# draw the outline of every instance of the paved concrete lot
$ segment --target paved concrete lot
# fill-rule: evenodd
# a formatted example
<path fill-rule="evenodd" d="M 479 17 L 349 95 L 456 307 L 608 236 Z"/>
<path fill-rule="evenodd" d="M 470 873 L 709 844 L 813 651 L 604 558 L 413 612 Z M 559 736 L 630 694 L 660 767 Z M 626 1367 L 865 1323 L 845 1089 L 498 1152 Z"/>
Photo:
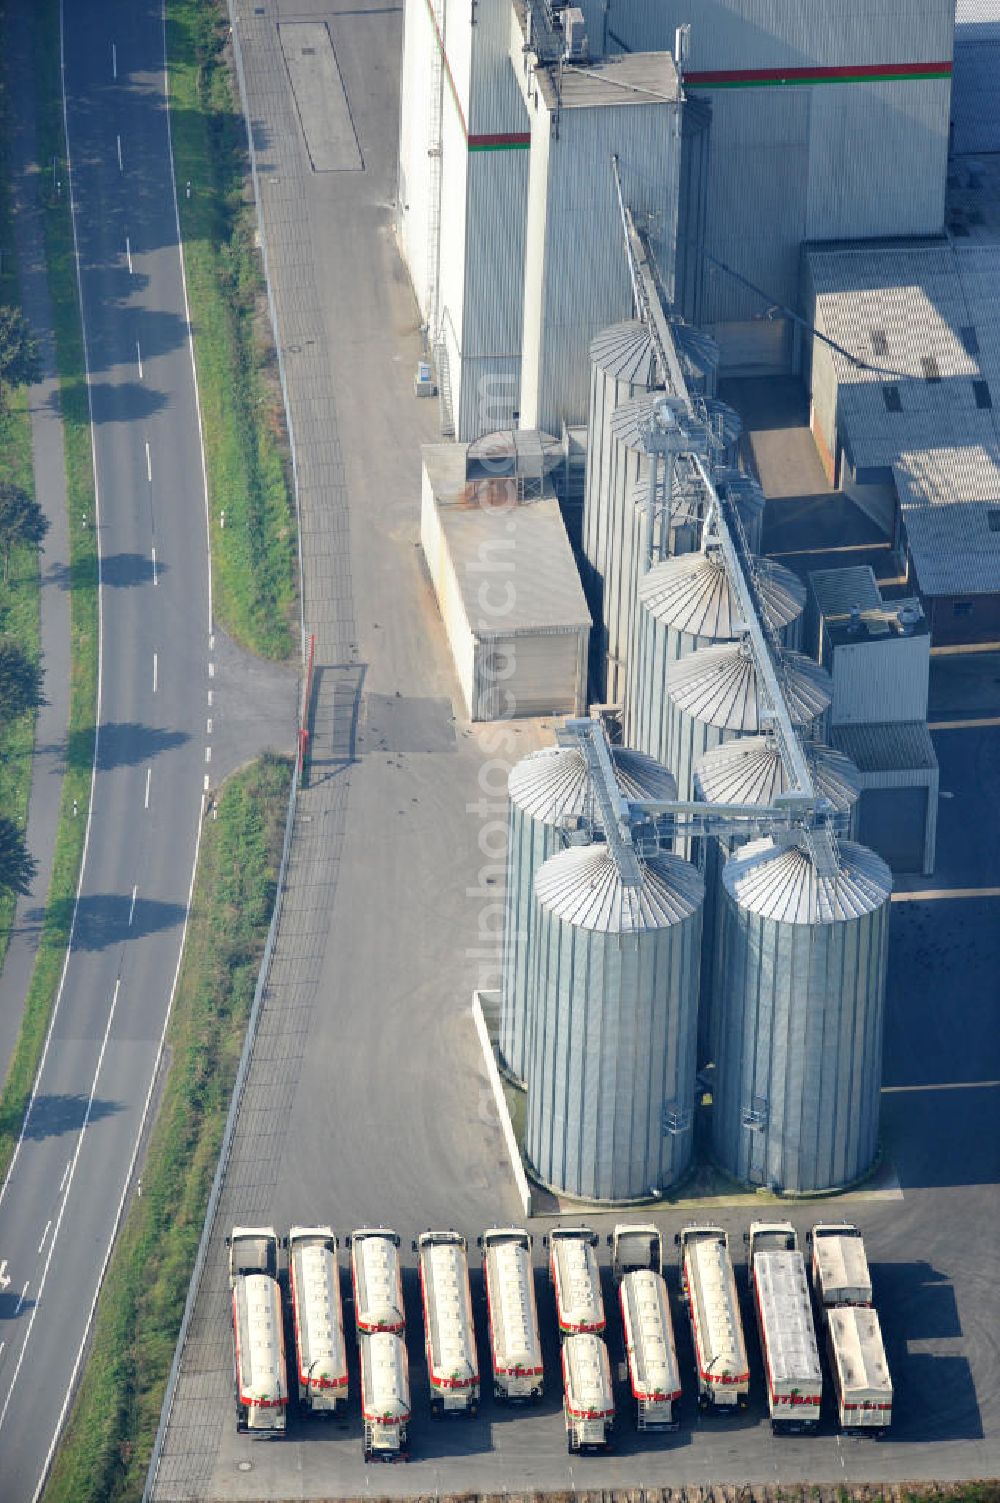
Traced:
<path fill-rule="evenodd" d="M 897 1393 L 897 1426 L 884 1443 L 838 1438 L 827 1417 L 820 1437 L 774 1439 L 763 1416 L 760 1359 L 748 1320 L 755 1389 L 752 1413 L 732 1423 L 700 1419 L 691 1396 L 691 1351 L 670 1273 L 686 1396 L 679 1435 L 641 1448 L 626 1424 L 614 1458 L 569 1459 L 565 1447 L 550 1294 L 539 1284 L 549 1390 L 540 1410 L 509 1413 L 486 1399 L 476 1422 L 430 1423 L 411 1239 L 427 1225 L 454 1225 L 473 1237 L 492 1221 L 517 1218 L 517 1203 L 468 1007 L 473 986 L 489 986 L 500 879 L 503 766 L 536 741 L 536 727 L 471 729 L 463 723 L 440 623 L 418 553 L 418 440 L 435 435 L 435 409 L 411 397 L 418 320 L 391 235 L 400 13 L 376 3 L 339 12 L 318 0 L 240 7 L 254 136 L 262 153 L 264 213 L 290 371 L 303 491 L 308 621 L 319 634 L 314 779 L 302 802 L 279 946 L 240 1127 L 155 1491 L 156 1499 L 299 1499 L 677 1483 L 973 1477 L 1000 1473 L 1000 1302 L 995 1285 L 1000 1159 L 995 1129 L 1000 1053 L 995 1011 L 1000 940 L 985 900 L 898 904 L 887 1024 L 885 1138 L 901 1192 L 790 1208 L 797 1226 L 842 1214 L 859 1221 L 867 1239 Z M 413 1413 L 411 1466 L 364 1468 L 356 1400 L 346 1427 L 293 1423 L 285 1443 L 257 1443 L 235 1433 L 223 1235 L 235 1219 L 330 1220 L 341 1233 L 372 1219 L 394 1225 L 405 1238 Z M 322 176 L 309 171 L 275 25 L 290 16 L 327 19 L 357 129 L 366 171 Z M 953 788 L 974 768 L 977 791 L 942 805 L 942 870 L 969 886 L 1000 883 L 1000 815 L 986 790 L 996 784 L 999 745 L 964 731 L 941 733 L 942 786 Z M 482 1367 L 488 1373 L 481 1281 L 474 1284 Z M 713 1210 L 740 1242 L 748 1213 Z M 690 1213 L 659 1216 L 670 1234 Z"/>

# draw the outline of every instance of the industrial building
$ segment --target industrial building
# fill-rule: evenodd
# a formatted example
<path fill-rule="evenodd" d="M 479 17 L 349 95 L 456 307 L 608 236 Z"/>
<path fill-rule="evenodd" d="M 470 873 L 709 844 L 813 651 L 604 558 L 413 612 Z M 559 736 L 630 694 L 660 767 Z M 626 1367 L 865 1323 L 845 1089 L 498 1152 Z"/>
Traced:
<path fill-rule="evenodd" d="M 579 7 L 511 0 L 406 0 L 397 221 L 400 238 L 433 352 L 447 430 L 467 439 L 515 420 L 557 433 L 586 419 L 586 349 L 599 328 L 629 315 L 632 300 L 619 253 L 620 236 L 611 158 L 617 156 L 626 197 L 649 236 L 669 300 L 686 320 L 714 333 L 726 371 L 796 370 L 801 354 L 796 326 L 785 310 L 800 306 L 801 246 L 808 242 L 940 234 L 944 225 L 955 0 L 902 0 L 891 7 L 803 6 L 796 0 L 716 0 L 709 14 L 683 0 L 589 0 Z"/>
<path fill-rule="evenodd" d="M 681 0 L 613 0 L 607 11 L 593 0 L 608 46 L 641 51 L 673 46 L 675 28 L 691 24 L 682 81 L 689 101 L 710 112 L 708 169 L 701 204 L 682 202 L 682 233 L 691 247 L 700 273 L 680 285 L 679 309 L 690 322 L 708 327 L 718 340 L 725 371 L 755 372 L 798 369 L 797 329 L 783 309 L 800 307 L 800 253 L 803 243 L 941 234 L 944 220 L 955 0 L 901 0 L 891 5 L 802 4 L 800 0 L 714 0 L 709 8 Z M 588 23 L 590 33 L 598 32 L 597 16 Z"/>
<path fill-rule="evenodd" d="M 855 762 L 862 792 L 855 827 L 859 839 L 878 853 L 894 871 L 930 874 L 934 869 L 940 773 L 927 721 L 930 650 L 929 624 L 917 600 L 884 600 L 870 566 L 814 571 L 809 574 L 810 619 L 817 655 L 831 676 L 830 742 Z"/>
<path fill-rule="evenodd" d="M 472 721 L 554 714 L 581 714 L 585 708 L 590 617 L 548 471 L 559 461 L 560 447 L 548 437 L 520 431 L 496 436 L 477 445 L 447 444 L 423 446 L 422 457 L 421 544 L 448 638 L 467 714 Z"/>
<path fill-rule="evenodd" d="M 952 98 L 952 150 L 957 156 L 1000 152 L 1000 111 L 997 107 L 997 80 L 1000 76 L 1000 0 L 957 0 L 955 20 L 954 64 Z"/>
<path fill-rule="evenodd" d="M 881 528 L 903 558 L 910 585 L 921 595 L 935 647 L 995 642 L 1000 634 L 1000 426 L 993 396 L 1000 392 L 1000 327 L 996 291 L 1000 283 L 1000 215 L 987 236 L 970 234 L 969 216 L 952 221 L 949 241 L 884 248 L 859 247 L 812 249 L 807 252 L 807 314 L 819 331 L 811 350 L 811 427 L 830 480 L 844 490 Z M 967 196 L 985 195 L 984 185 Z"/>

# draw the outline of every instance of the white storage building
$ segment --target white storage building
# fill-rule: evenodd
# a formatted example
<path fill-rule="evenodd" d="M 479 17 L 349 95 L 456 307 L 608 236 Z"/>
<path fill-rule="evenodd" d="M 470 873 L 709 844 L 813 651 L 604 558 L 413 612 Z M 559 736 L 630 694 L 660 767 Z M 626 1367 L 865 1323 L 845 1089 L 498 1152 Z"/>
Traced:
<path fill-rule="evenodd" d="M 518 475 L 470 475 L 468 444 L 438 444 L 422 448 L 421 543 L 447 634 L 466 710 L 471 721 L 549 715 L 579 715 L 585 712 L 587 656 L 591 621 L 555 495 L 548 478 L 531 484 L 531 497 Z"/>

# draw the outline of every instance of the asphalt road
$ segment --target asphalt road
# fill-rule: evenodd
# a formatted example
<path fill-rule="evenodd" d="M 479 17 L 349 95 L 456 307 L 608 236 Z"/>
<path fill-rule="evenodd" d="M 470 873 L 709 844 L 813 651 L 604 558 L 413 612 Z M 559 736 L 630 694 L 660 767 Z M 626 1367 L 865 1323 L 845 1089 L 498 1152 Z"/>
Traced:
<path fill-rule="evenodd" d="M 210 624 L 204 483 L 171 179 L 163 85 L 163 31 L 158 0 L 92 0 L 65 8 L 65 81 L 95 439 L 102 569 L 102 674 L 98 760 L 83 884 L 64 983 L 25 1130 L 1 1198 L 2 1246 L 10 1277 L 0 1320 L 0 1495 L 8 1503 L 32 1499 L 54 1440 L 130 1173 L 156 1065 L 183 934 L 206 773 Z"/>
<path fill-rule="evenodd" d="M 800 1228 L 822 1215 L 856 1218 L 867 1238 L 899 1401 L 893 1437 L 882 1444 L 839 1439 L 828 1420 L 819 1438 L 773 1439 L 762 1412 L 759 1358 L 754 1411 L 735 1425 L 712 1425 L 693 1409 L 688 1341 L 675 1307 L 688 1400 L 679 1437 L 648 1447 L 626 1437 L 616 1458 L 572 1461 L 565 1452 L 549 1297 L 541 1287 L 549 1393 L 540 1411 L 511 1414 L 486 1401 L 475 1424 L 432 1425 L 426 1416 L 419 1313 L 408 1239 L 427 1225 L 454 1225 L 471 1236 L 518 1212 L 468 1009 L 472 986 L 488 984 L 505 767 L 530 747 L 538 728 L 467 727 L 436 607 L 418 552 L 419 443 L 435 436 L 436 411 L 411 395 L 419 344 L 415 307 L 392 238 L 401 14 L 385 5 L 284 0 L 238 7 L 272 276 L 289 357 L 291 401 L 302 472 L 307 624 L 319 639 L 315 777 L 301 802 L 282 924 L 253 1066 L 155 1490 L 157 1500 L 322 1498 L 742 1481 L 837 1481 L 996 1475 L 1000 1470 L 1000 1301 L 992 1274 L 1000 1212 L 1000 1154 L 994 1129 L 1000 1076 L 1000 1034 L 996 1027 L 997 928 L 987 903 L 906 903 L 895 909 L 886 1052 L 885 1142 L 899 1185 L 882 1197 L 842 1198 L 792 1212 Z M 340 1233 L 373 1220 L 395 1225 L 407 1243 L 410 1359 L 414 1393 L 413 1464 L 395 1469 L 362 1466 L 356 1401 L 347 1429 L 297 1424 L 284 1444 L 261 1445 L 235 1433 L 223 1235 L 234 1222 L 262 1218 L 283 1231 L 292 1221 L 330 1220 Z M 282 19 L 325 18 L 357 134 L 362 169 L 313 172 L 281 47 Z M 943 787 L 966 791 L 941 807 L 941 875 L 954 886 L 999 882 L 1000 815 L 986 793 L 998 774 L 995 749 L 958 731 L 940 746 Z M 737 1235 L 750 1219 L 746 1208 L 709 1210 Z M 660 1218 L 668 1234 L 693 1213 L 676 1211 Z"/>

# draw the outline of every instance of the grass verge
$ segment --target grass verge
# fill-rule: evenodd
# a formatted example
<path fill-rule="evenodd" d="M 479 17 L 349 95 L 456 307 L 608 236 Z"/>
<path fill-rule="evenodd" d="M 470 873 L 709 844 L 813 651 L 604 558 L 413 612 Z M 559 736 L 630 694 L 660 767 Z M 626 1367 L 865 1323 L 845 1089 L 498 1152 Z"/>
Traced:
<path fill-rule="evenodd" d="M 56 162 L 54 172 L 44 177 L 40 190 L 64 430 L 70 546 L 71 604 L 71 689 L 67 755 L 53 868 L 43 928 L 18 1040 L 0 1099 L 0 1178 L 7 1170 L 37 1070 L 64 961 L 82 857 L 93 758 L 98 666 L 98 580 L 91 440 L 84 357 L 68 197 L 60 82 L 58 0 L 36 0 L 36 52 L 35 65 L 39 160 Z"/>
<path fill-rule="evenodd" d="M 217 818 L 205 824 L 183 964 L 167 1036 L 170 1067 L 142 1175 L 142 1196 L 133 1202 L 109 1268 L 95 1322 L 90 1356 L 45 1495 L 45 1503 L 123 1503 L 141 1496 L 225 1122 L 275 894 L 291 774 L 291 762 L 267 756 L 227 782 L 218 801 Z"/>
<path fill-rule="evenodd" d="M 295 645 L 296 542 L 285 429 L 270 333 L 252 197 L 248 195 L 244 121 L 236 102 L 226 51 L 229 22 L 223 0 L 167 0 L 171 126 L 187 282 L 193 326 L 209 487 L 215 615 L 228 632 L 263 657 L 288 657 Z"/>
<path fill-rule="evenodd" d="M 39 552 L 36 547 L 21 547 L 12 552 L 8 582 L 4 585 L 0 569 L 0 633 L 14 637 L 35 662 L 40 655 L 40 595 Z M 23 830 L 26 823 L 31 786 L 36 713 L 30 712 L 0 729 L 0 809 Z M 34 492 L 30 421 L 25 390 L 12 393 L 0 415 L 0 481 L 12 482 L 32 496 Z M 10 194 L 11 166 L 7 144 L 10 138 L 10 121 L 5 99 L 0 99 L 0 306 L 20 306 Z M 16 903 L 15 893 L 0 893 L 0 970 L 5 960 Z M 2 49 L 3 18 L 0 13 L 0 53 Z"/>

